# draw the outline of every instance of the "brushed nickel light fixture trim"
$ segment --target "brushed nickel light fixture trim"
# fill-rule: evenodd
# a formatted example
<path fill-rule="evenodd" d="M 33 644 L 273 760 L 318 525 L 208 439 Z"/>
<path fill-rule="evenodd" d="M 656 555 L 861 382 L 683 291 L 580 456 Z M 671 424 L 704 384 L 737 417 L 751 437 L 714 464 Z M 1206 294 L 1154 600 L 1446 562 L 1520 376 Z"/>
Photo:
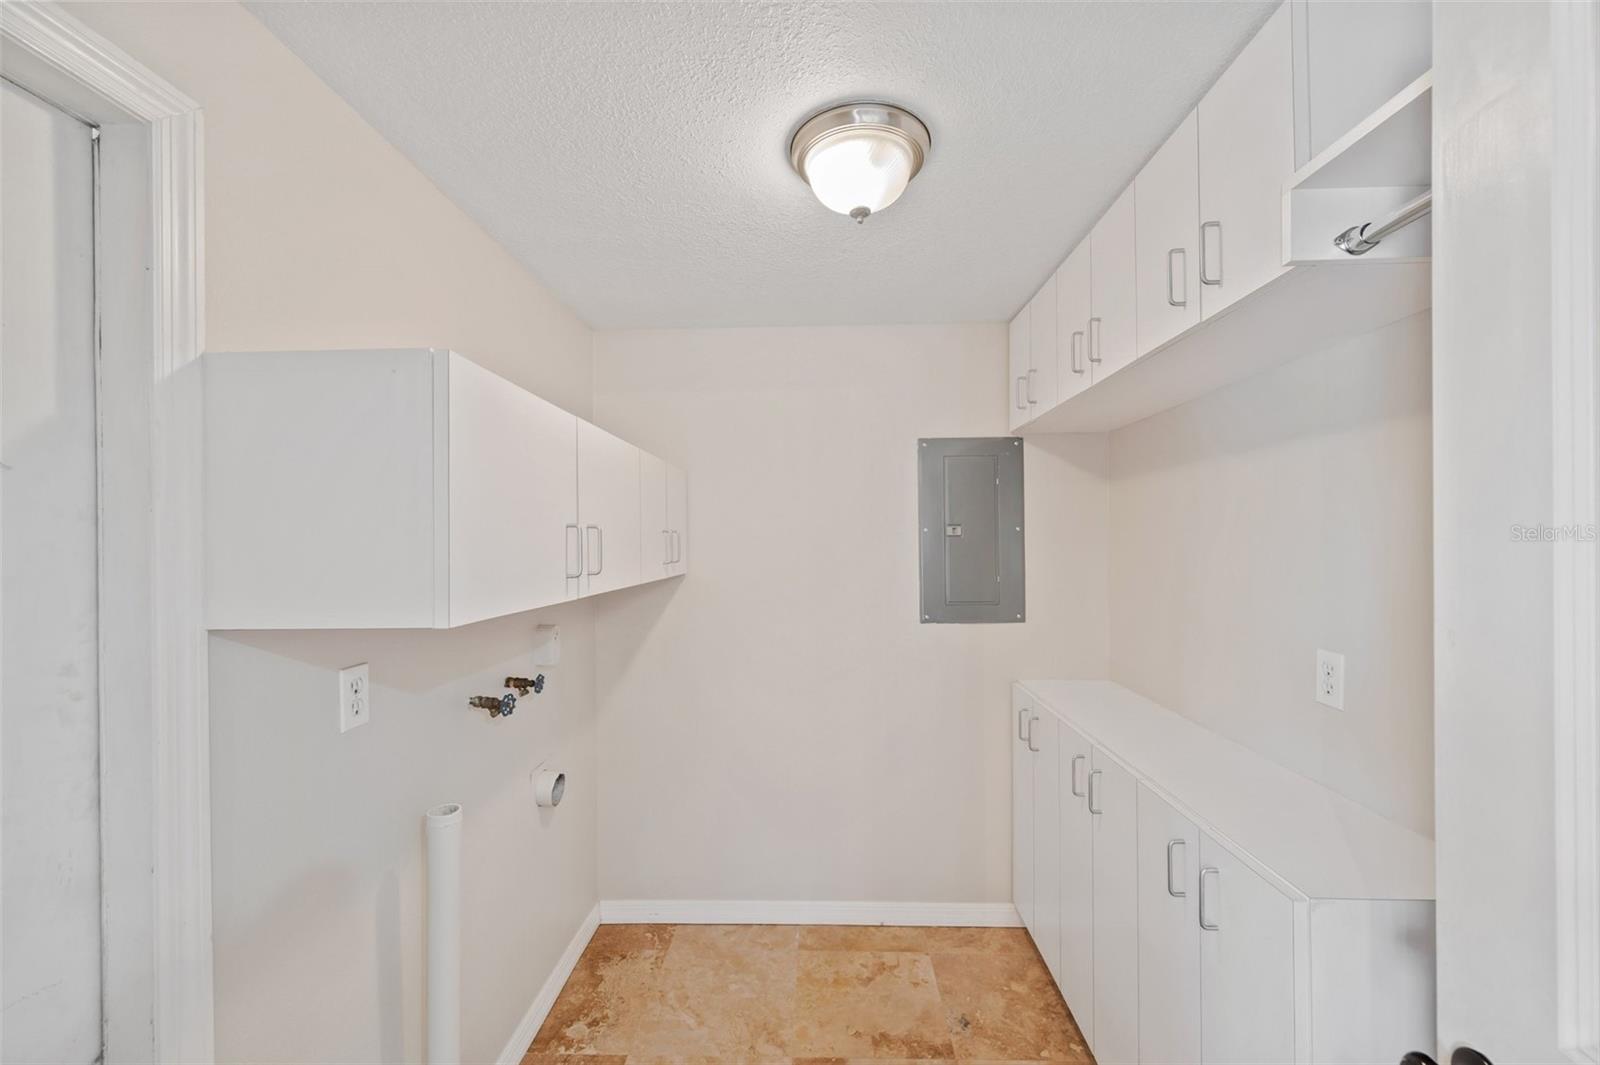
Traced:
<path fill-rule="evenodd" d="M 827 108 L 803 122 L 789 144 L 791 165 L 826 207 L 859 222 L 894 203 L 923 166 L 932 143 L 928 128 L 915 114 L 891 103 L 857 102 Z"/>

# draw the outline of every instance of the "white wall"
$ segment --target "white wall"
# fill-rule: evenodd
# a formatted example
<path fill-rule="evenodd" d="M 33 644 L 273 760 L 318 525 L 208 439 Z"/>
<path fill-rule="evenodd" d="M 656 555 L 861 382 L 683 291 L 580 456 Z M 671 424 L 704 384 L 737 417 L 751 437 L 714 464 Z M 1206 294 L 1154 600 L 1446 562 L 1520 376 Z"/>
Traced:
<path fill-rule="evenodd" d="M 421 1059 L 422 813 L 437 801 L 458 800 L 466 805 L 463 1057 L 471 1062 L 495 1059 L 595 899 L 595 762 L 592 705 L 592 612 L 583 604 L 444 633 L 345 633 L 215 636 L 210 641 L 217 1053 L 222 1060 L 334 1062 Z M 238 5 L 216 4 L 74 4 L 69 9 L 202 104 L 206 125 L 206 282 L 209 350 L 429 345 L 451 347 L 582 415 L 590 413 L 590 332 Z M 561 623 L 565 656 L 543 696 L 526 702 L 513 719 L 492 724 L 462 705 L 467 694 L 495 691 L 511 666 L 525 666 L 529 632 L 541 620 Z M 342 737 L 337 730 L 335 669 L 363 659 L 372 663 L 372 723 Z M 553 817 L 534 808 L 527 773 L 544 757 L 558 758 L 570 772 L 567 799 Z"/>
<path fill-rule="evenodd" d="M 1432 833 L 1432 668 L 1430 316 L 1423 314 L 1337 347 L 1309 356 L 1111 434 L 1111 678 L 1420 832 Z M 1345 655 L 1345 710 L 1330 710 L 1314 701 L 1315 654 L 1319 647 Z"/>
<path fill-rule="evenodd" d="M 921 625 L 917 613 L 916 438 L 1005 435 L 1005 329 L 987 324 L 945 327 L 805 328 L 608 332 L 595 334 L 595 420 L 689 469 L 690 577 L 596 602 L 597 688 L 601 760 L 600 885 L 603 898 L 992 902 L 1010 899 L 1009 681 L 1023 675 L 1103 677 L 1107 664 L 1105 436 L 1061 437 L 1025 448 L 1028 621 L 1021 625 Z"/>

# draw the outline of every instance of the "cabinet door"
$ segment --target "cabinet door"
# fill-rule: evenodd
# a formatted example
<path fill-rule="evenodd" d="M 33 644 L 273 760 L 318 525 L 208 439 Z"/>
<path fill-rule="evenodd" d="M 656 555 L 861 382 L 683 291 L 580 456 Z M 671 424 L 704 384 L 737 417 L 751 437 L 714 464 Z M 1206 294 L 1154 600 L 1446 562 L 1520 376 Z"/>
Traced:
<path fill-rule="evenodd" d="M 1291 51 L 1290 5 L 1283 4 L 1203 97 L 1198 109 L 1200 303 L 1204 318 L 1214 315 L 1283 272 L 1282 188 L 1294 171 L 1294 90 Z"/>
<path fill-rule="evenodd" d="M 1144 355 L 1200 321 L 1197 243 L 1199 215 L 1197 161 L 1197 114 L 1192 112 L 1135 178 L 1138 351 Z"/>
<path fill-rule="evenodd" d="M 1061 955 L 1060 933 L 1061 925 L 1061 807 L 1060 727 L 1057 719 L 1050 713 L 1035 713 L 1032 755 L 1035 760 L 1034 783 L 1034 909 L 1035 917 L 1034 940 L 1051 974 L 1059 986 Z"/>
<path fill-rule="evenodd" d="M 1092 230 L 1089 243 L 1092 249 L 1090 315 L 1087 336 L 1092 381 L 1099 381 L 1136 358 L 1138 353 L 1137 337 L 1135 191 L 1131 184 L 1116 200 Z"/>
<path fill-rule="evenodd" d="M 1027 401 L 1026 387 L 1031 366 L 1029 349 L 1031 339 L 1029 313 L 1029 306 L 1025 306 L 1011 322 L 1008 331 L 1009 371 L 1007 390 L 1008 426 L 1014 430 L 1032 417 L 1031 409 Z"/>
<path fill-rule="evenodd" d="M 1291 1062 L 1295 1053 L 1293 927 L 1293 902 L 1202 832 L 1197 886 L 1199 907 L 1203 1061 L 1217 1065 Z"/>
<path fill-rule="evenodd" d="M 1028 380 L 1025 390 L 1031 410 L 1029 418 L 1044 413 L 1058 402 L 1058 362 L 1056 278 L 1053 273 L 1030 301 L 1028 314 L 1030 331 Z"/>
<path fill-rule="evenodd" d="M 1094 981 L 1094 1054 L 1101 1065 L 1122 1065 L 1138 1061 L 1138 919 L 1137 788 L 1134 778 L 1097 748 L 1091 752 L 1088 796 L 1093 817 Z"/>
<path fill-rule="evenodd" d="M 689 544 L 689 534 L 687 518 L 687 478 L 685 472 L 677 467 L 668 464 L 666 469 L 667 487 L 667 524 L 670 531 L 670 561 L 668 566 L 669 574 L 680 575 L 688 572 Z"/>
<path fill-rule="evenodd" d="M 1082 391 L 1091 383 L 1088 337 L 1091 298 L 1091 243 L 1086 240 L 1080 244 L 1060 267 L 1056 276 L 1056 315 L 1060 357 L 1060 398 L 1065 399 Z"/>
<path fill-rule="evenodd" d="M 563 601 L 568 595 L 567 573 L 575 572 L 577 505 L 576 458 L 578 419 L 559 408 L 453 353 L 446 359 L 449 437 L 448 563 L 449 625 L 460 625 Z"/>
<path fill-rule="evenodd" d="M 674 551 L 667 511 L 667 467 L 664 461 L 649 453 L 640 451 L 640 580 L 649 582 L 669 576 L 669 566 Z"/>
<path fill-rule="evenodd" d="M 1200 845 L 1196 826 L 1143 784 L 1138 787 L 1138 915 L 1139 1045 L 1141 1060 L 1152 1063 L 1199 1062 L 1202 1046 L 1197 875 Z"/>
<path fill-rule="evenodd" d="M 578 507 L 583 539 L 582 595 L 589 595 L 630 586 L 639 583 L 640 525 L 639 451 L 636 447 L 588 423 L 578 421 Z"/>
<path fill-rule="evenodd" d="M 1023 924 L 1032 933 L 1035 927 L 1033 884 L 1034 880 L 1034 777 L 1036 764 L 1029 738 L 1033 716 L 1032 708 L 1020 690 L 1014 688 L 1012 705 L 1013 795 L 1013 835 L 1012 888 L 1013 900 Z"/>
<path fill-rule="evenodd" d="M 1063 724 L 1060 728 L 1061 803 L 1060 898 L 1060 970 L 1057 982 L 1064 998 L 1087 1042 L 1094 1045 L 1094 947 L 1093 860 L 1094 816 L 1089 811 L 1087 799 L 1092 745 L 1072 728 Z"/>

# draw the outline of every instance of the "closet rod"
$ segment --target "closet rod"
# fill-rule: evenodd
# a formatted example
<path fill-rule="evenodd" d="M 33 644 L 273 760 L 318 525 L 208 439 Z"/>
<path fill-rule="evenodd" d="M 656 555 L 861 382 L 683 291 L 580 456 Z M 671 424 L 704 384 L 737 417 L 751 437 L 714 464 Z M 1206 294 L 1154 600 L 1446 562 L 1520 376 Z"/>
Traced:
<path fill-rule="evenodd" d="M 1431 211 L 1432 195 L 1430 189 L 1403 205 L 1382 221 L 1366 223 L 1349 228 L 1336 237 L 1333 242 L 1336 247 L 1352 255 L 1361 255 L 1377 246 L 1382 239 L 1427 214 Z"/>

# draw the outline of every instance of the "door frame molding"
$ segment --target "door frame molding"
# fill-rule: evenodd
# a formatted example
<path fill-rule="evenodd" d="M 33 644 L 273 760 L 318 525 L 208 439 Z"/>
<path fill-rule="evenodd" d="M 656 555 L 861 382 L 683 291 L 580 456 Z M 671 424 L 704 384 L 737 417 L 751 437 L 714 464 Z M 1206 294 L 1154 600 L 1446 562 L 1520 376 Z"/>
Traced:
<path fill-rule="evenodd" d="M 1600 514 L 1600 396 L 1600 331 L 1596 324 L 1600 311 L 1600 209 L 1596 203 L 1600 190 L 1600 106 L 1595 102 L 1600 66 L 1600 22 L 1591 3 L 1556 0 L 1551 4 L 1553 113 L 1551 266 L 1552 348 L 1553 526 L 1569 532 L 1556 541 L 1553 563 L 1554 789 L 1558 1046 L 1575 1062 L 1600 1063 L 1600 807 L 1600 689 L 1597 685 L 1597 658 L 1600 654 L 1600 585 L 1597 580 L 1595 532 Z"/>
<path fill-rule="evenodd" d="M 0 67 L 7 78 L 99 128 L 96 220 L 97 356 L 101 398 L 101 748 L 103 1025 L 107 1061 L 211 1062 L 214 1050 L 207 649 L 203 612 L 202 416 L 199 357 L 204 345 L 203 118 L 196 103 L 55 3 L 0 3 Z"/>

